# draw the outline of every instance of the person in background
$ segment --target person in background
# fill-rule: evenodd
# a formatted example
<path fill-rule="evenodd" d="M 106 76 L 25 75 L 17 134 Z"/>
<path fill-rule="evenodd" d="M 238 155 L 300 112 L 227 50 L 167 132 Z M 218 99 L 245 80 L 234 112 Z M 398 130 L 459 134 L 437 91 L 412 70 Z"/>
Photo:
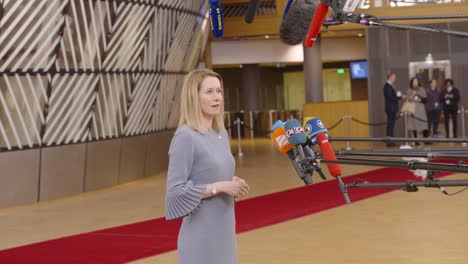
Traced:
<path fill-rule="evenodd" d="M 408 123 L 408 130 L 412 132 L 414 137 L 417 138 L 419 133 L 427 128 L 427 118 L 426 114 L 425 105 L 427 97 L 427 93 L 425 89 L 421 85 L 420 79 L 417 77 L 413 77 L 410 81 L 408 89 L 406 95 L 408 102 L 415 102 L 415 109 L 414 116 L 409 118 Z M 415 142 L 415 145 L 420 145 L 420 142 Z"/>
<path fill-rule="evenodd" d="M 446 79 L 445 82 L 446 88 L 441 93 L 440 100 L 443 106 L 445 125 L 446 137 L 448 138 L 450 137 L 449 128 L 449 122 L 451 117 L 453 124 L 453 135 L 456 139 L 457 135 L 457 121 L 458 107 L 458 103 L 460 99 L 460 94 L 458 88 L 454 87 L 454 83 L 452 79 Z"/>
<path fill-rule="evenodd" d="M 438 137 L 438 126 L 440 119 L 441 108 L 440 103 L 440 97 L 441 93 L 438 86 L 438 82 L 435 78 L 430 81 L 430 86 L 427 92 L 427 97 L 426 106 L 428 121 L 428 132 L 431 133 L 432 137 Z"/>
<path fill-rule="evenodd" d="M 229 138 L 223 123 L 224 108 L 222 79 L 218 73 L 205 69 L 191 71 L 186 77 L 182 88 L 179 125 L 170 145 L 166 198 L 166 220 L 183 218 L 179 233 L 177 246 L 178 252 L 179 264 L 237 264 L 237 250 L 234 199 L 248 195 L 249 187 L 244 180 L 235 176 L 235 161 L 231 153 Z"/>
<path fill-rule="evenodd" d="M 394 87 L 397 77 L 395 73 L 391 72 L 387 74 L 387 80 L 384 87 L 385 110 L 387 117 L 386 137 L 394 137 L 394 129 L 396 120 L 396 116 L 399 109 L 398 105 L 398 101 L 403 97 L 400 91 L 397 92 Z M 388 142 L 387 145 L 389 147 L 395 146 L 396 144 L 392 142 Z"/>

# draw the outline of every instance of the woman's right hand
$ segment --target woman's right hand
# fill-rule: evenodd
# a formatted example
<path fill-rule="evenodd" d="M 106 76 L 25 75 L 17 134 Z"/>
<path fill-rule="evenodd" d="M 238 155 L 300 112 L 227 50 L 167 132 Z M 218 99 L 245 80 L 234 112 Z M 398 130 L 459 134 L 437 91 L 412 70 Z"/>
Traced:
<path fill-rule="evenodd" d="M 249 191 L 250 188 L 246 182 L 244 181 L 237 180 L 233 179 L 232 181 L 224 181 L 216 183 L 217 186 L 220 192 L 223 192 L 231 196 L 233 196 L 237 198 L 241 198 L 247 195 Z"/>

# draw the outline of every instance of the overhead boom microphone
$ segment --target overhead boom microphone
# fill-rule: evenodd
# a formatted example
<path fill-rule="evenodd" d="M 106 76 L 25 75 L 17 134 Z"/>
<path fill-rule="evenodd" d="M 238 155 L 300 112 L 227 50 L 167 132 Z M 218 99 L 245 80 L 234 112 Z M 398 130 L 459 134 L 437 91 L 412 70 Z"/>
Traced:
<path fill-rule="evenodd" d="M 224 15 L 223 10 L 220 3 L 220 0 L 209 0 L 210 8 L 210 19 L 212 30 L 214 37 L 219 38 L 223 36 L 224 34 Z"/>
<path fill-rule="evenodd" d="M 319 0 L 297 0 L 293 1 L 288 1 L 289 9 L 287 5 L 286 7 L 280 27 L 280 38 L 282 42 L 288 45 L 297 45 L 303 43 L 306 35 L 308 31 L 310 22 L 312 18 Z"/>
<path fill-rule="evenodd" d="M 318 37 L 320 30 L 329 10 L 329 6 L 320 2 L 317 6 L 308 31 L 304 41 L 304 45 L 308 47 L 312 47 Z"/>
<path fill-rule="evenodd" d="M 294 1 L 295 0 L 288 0 L 288 1 L 285 8 L 283 15 L 283 20 L 284 18 L 288 12 L 290 8 Z"/>
<path fill-rule="evenodd" d="M 249 2 L 247 11 L 244 19 L 246 23 L 250 24 L 253 22 L 256 15 L 258 9 L 260 5 L 260 0 L 250 0 Z"/>
<path fill-rule="evenodd" d="M 347 0 L 343 6 L 342 11 L 347 12 L 351 12 L 355 11 L 361 2 L 361 0 Z"/>

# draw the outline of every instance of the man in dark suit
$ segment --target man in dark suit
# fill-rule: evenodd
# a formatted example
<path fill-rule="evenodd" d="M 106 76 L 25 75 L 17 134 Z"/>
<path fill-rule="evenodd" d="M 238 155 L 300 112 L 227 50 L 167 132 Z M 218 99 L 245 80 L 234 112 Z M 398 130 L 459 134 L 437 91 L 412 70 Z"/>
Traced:
<path fill-rule="evenodd" d="M 396 115 L 399 109 L 398 104 L 398 100 L 400 100 L 402 96 L 401 92 L 396 92 L 394 88 L 394 84 L 396 80 L 396 73 L 390 72 L 387 76 L 387 80 L 384 86 L 385 110 L 387 117 L 387 127 L 386 134 L 389 138 L 394 136 L 394 130 L 396 118 Z M 395 143 L 389 142 L 386 146 L 395 146 Z"/>
<path fill-rule="evenodd" d="M 454 83 L 452 79 L 446 79 L 445 82 L 446 88 L 442 91 L 440 96 L 440 100 L 443 106 L 445 125 L 446 136 L 448 139 L 450 135 L 449 132 L 449 121 L 451 116 L 453 123 L 453 135 L 456 139 L 457 135 L 457 121 L 458 107 L 458 103 L 460 99 L 460 94 L 457 88 L 453 87 Z"/>

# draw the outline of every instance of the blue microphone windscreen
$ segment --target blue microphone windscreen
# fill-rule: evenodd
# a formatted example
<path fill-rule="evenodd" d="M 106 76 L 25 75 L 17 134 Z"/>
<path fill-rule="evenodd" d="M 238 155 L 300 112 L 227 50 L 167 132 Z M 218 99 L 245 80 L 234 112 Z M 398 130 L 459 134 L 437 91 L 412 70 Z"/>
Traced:
<path fill-rule="evenodd" d="M 273 131 L 280 127 L 284 125 L 284 122 L 280 120 L 278 120 L 273 124 L 272 128 L 272 132 Z"/>
<path fill-rule="evenodd" d="M 306 122 L 306 129 L 309 135 L 309 138 L 314 138 L 317 134 L 322 133 L 327 133 L 327 130 L 320 119 L 316 117 L 311 119 Z"/>
<path fill-rule="evenodd" d="M 218 38 L 223 36 L 224 32 L 224 16 L 223 11 L 221 5 L 217 4 L 214 4 L 210 6 L 210 18 L 213 36 Z"/>
<path fill-rule="evenodd" d="M 305 144 L 307 139 L 306 136 L 304 129 L 299 121 L 295 119 L 291 119 L 284 124 L 285 128 L 285 133 L 290 144 L 294 146 Z"/>

